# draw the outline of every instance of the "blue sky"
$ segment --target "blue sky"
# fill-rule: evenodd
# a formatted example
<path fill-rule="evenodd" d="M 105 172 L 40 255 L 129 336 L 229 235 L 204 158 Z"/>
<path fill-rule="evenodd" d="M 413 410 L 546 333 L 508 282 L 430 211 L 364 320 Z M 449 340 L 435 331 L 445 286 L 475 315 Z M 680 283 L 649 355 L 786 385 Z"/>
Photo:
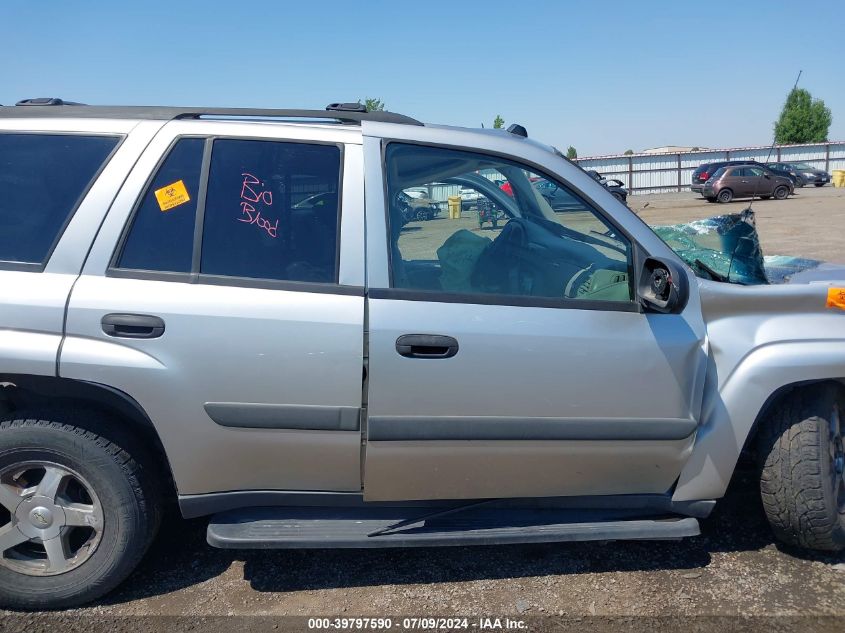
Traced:
<path fill-rule="evenodd" d="M 816 0 L 812 3 L 754 0 L 553 2 L 402 0 L 235 2 L 160 1 L 84 2 L 3 0 L 0 10 L 4 49 L 0 61 L 0 103 L 9 104 L 23 97 L 54 96 L 96 104 L 145 104 L 323 108 L 328 102 L 373 96 L 382 98 L 390 109 L 430 122 L 469 126 L 490 125 L 497 114 L 526 126 L 531 136 L 564 149 L 573 144 L 581 157 L 670 144 L 718 147 L 769 144 L 773 123 L 800 68 L 804 70 L 800 84 L 834 111 L 830 140 L 845 140 L 845 38 L 842 0 Z"/>

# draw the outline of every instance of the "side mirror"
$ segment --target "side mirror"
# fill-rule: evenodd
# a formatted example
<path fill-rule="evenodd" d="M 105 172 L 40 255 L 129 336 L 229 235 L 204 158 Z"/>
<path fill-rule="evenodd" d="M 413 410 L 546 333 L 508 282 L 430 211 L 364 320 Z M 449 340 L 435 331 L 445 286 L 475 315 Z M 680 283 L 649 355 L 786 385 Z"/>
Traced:
<path fill-rule="evenodd" d="M 771 179 L 770 175 L 768 174 L 764 174 L 764 177 L 767 179 Z"/>
<path fill-rule="evenodd" d="M 689 297 L 688 277 L 683 269 L 675 262 L 658 258 L 647 258 L 643 264 L 638 284 L 638 293 L 640 301 L 647 310 L 662 313 L 680 313 L 686 305 Z"/>

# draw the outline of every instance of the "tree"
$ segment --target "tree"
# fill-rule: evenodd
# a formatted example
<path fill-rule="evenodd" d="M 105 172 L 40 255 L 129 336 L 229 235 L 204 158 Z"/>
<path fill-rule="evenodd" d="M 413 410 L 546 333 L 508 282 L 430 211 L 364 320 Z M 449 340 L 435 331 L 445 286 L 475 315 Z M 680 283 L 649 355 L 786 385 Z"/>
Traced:
<path fill-rule="evenodd" d="M 697 146 L 693 147 L 692 147 L 690 151 L 692 152 L 696 152 L 700 151 L 700 148 Z"/>
<path fill-rule="evenodd" d="M 368 112 L 377 112 L 385 110 L 385 104 L 378 98 L 365 98 L 363 104 L 366 108 Z M 359 98 L 358 103 L 360 104 L 362 103 Z"/>
<path fill-rule="evenodd" d="M 635 152 L 631 149 L 627 149 L 626 151 L 625 149 L 624 155 L 633 155 L 634 153 Z"/>
<path fill-rule="evenodd" d="M 816 143 L 827 141 L 829 129 L 832 122 L 831 112 L 820 99 L 813 99 L 807 90 L 794 88 L 789 94 L 784 105 L 779 118 L 775 125 L 775 141 L 779 144 Z"/>
<path fill-rule="evenodd" d="M 577 159 L 578 155 L 577 154 L 577 150 L 573 146 L 569 146 L 566 153 L 566 157 L 569 159 Z"/>
<path fill-rule="evenodd" d="M 505 122 L 501 115 L 497 115 L 494 120 L 493 124 L 493 128 L 496 129 L 502 129 L 504 126 Z"/>

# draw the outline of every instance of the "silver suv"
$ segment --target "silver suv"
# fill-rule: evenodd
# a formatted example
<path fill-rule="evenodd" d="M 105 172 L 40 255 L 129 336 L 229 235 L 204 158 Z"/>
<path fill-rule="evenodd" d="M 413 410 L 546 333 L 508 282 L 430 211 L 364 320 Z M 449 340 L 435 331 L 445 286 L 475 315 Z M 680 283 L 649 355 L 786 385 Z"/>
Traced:
<path fill-rule="evenodd" d="M 335 104 L 325 111 L 87 107 L 55 104 L 0 107 L 0 603 L 17 608 L 70 607 L 102 596 L 131 573 L 156 533 L 163 507 L 172 499 L 185 517 L 209 516 L 208 542 L 222 548 L 352 548 L 691 537 L 725 491 L 743 449 L 759 459 L 761 497 L 777 538 L 796 546 L 833 551 L 845 547 L 845 488 L 841 413 L 845 402 L 845 274 L 825 268 L 834 281 L 746 287 L 702 279 L 607 189 L 551 148 L 529 139 L 520 125 L 505 131 L 429 126 L 393 113 L 363 113 L 357 105 Z M 502 213 L 497 227 L 480 227 L 475 214 L 405 221 L 400 195 L 422 187 L 436 204 L 471 190 Z M 569 200 L 555 212 L 534 183 L 552 181 Z"/>

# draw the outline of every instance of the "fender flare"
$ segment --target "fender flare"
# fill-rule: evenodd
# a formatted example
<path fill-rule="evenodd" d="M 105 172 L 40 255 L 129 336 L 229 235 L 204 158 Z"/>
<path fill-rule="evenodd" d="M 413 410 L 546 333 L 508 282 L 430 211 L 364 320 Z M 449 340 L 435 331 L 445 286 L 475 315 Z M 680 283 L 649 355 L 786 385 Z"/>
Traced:
<path fill-rule="evenodd" d="M 672 497 L 673 501 L 686 501 L 700 499 L 715 499 L 724 496 L 742 450 L 765 408 L 787 387 L 830 380 L 844 381 L 845 377 L 845 344 L 840 340 L 803 340 L 766 344 L 755 348 L 746 355 L 719 386 L 714 363 L 709 365 L 701 420 L 692 452 L 681 472 Z"/>

